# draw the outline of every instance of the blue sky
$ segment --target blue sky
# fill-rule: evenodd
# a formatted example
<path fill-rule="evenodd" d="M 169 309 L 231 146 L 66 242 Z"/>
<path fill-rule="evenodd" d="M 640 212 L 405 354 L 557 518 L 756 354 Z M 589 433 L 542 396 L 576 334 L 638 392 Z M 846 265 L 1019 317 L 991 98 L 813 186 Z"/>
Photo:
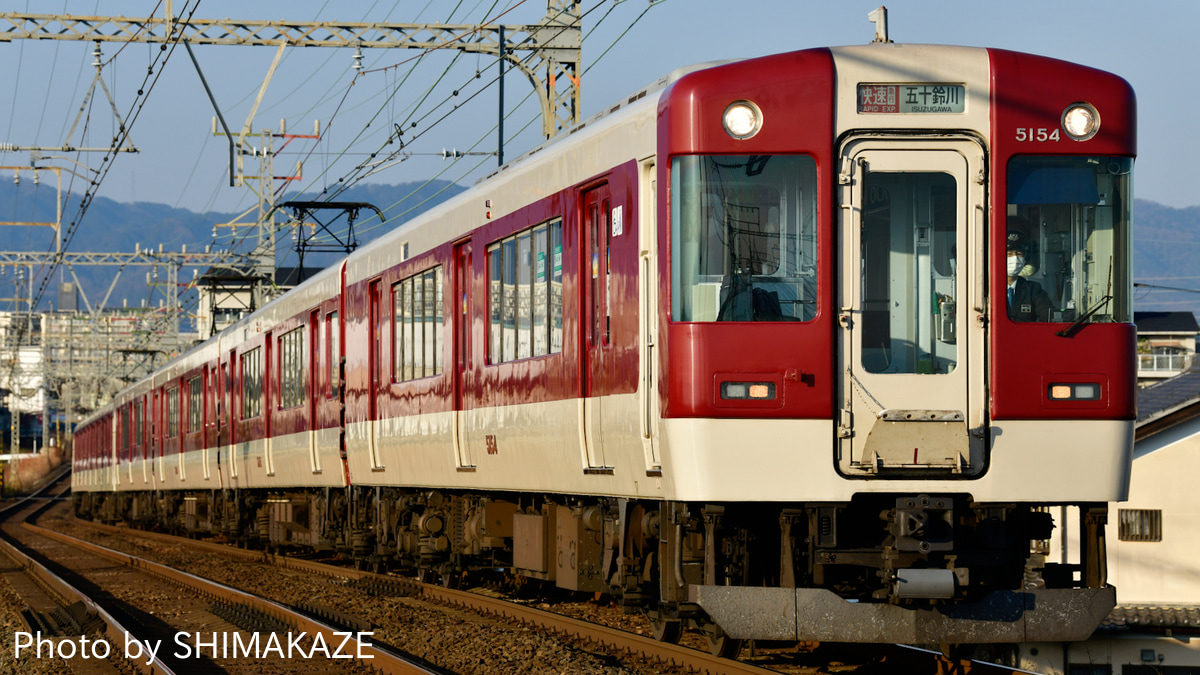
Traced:
<path fill-rule="evenodd" d="M 1139 156 L 1135 172 L 1136 195 L 1178 208 L 1200 204 L 1188 157 L 1200 155 L 1200 135 L 1190 124 L 1200 104 L 1200 88 L 1189 68 L 1197 62 L 1192 31 L 1200 22 L 1200 3 L 1191 1 L 1095 2 L 900 0 L 888 4 L 891 36 L 896 42 L 960 44 L 1027 51 L 1082 63 L 1120 74 L 1131 82 L 1139 97 Z M 363 63 L 368 70 L 394 66 L 361 76 L 353 86 L 352 49 L 288 49 L 255 117 L 254 128 L 278 129 L 282 117 L 292 133 L 310 133 L 316 118 L 329 130 L 321 144 L 296 139 L 277 160 L 275 174 L 293 173 L 296 161 L 304 157 L 303 179 L 292 184 L 317 192 L 332 185 L 379 148 L 395 122 L 421 118 L 422 138 L 408 146 L 414 155 L 366 180 L 393 184 L 436 176 L 468 185 L 496 164 L 492 157 L 469 156 L 452 163 L 434 155 L 444 149 L 495 150 L 496 94 L 486 90 L 435 126 L 428 123 L 447 112 L 429 105 L 459 88 L 463 99 L 496 73 L 494 59 L 440 52 L 415 60 L 417 51 L 367 50 Z M 646 0 L 584 1 L 585 63 L 582 91 L 585 117 L 683 64 L 748 57 L 812 47 L 870 42 L 874 31 L 866 16 L 879 2 L 775 0 L 665 0 L 651 6 Z M 210 134 L 212 110 L 186 52 L 180 49 L 171 58 L 132 125 L 132 139 L 142 152 L 116 158 L 98 193 L 116 201 L 151 201 L 198 210 L 240 211 L 256 203 L 249 189 L 228 187 L 226 143 Z M 0 45 L 6 67 L 0 70 L 0 90 L 10 94 L 0 105 L 0 143 L 61 145 L 95 74 L 89 42 L 19 41 Z M 200 0 L 196 18 L 476 23 L 509 10 L 502 24 L 536 23 L 546 12 L 545 0 L 381 0 L 346 3 L 323 0 L 265 3 Z M 194 51 L 234 133 L 245 121 L 276 49 L 197 46 Z M 508 157 L 514 156 L 540 142 L 538 114 L 527 79 L 513 72 L 506 78 Z M 100 15 L 148 16 L 155 8 L 155 1 L 8 0 L 0 11 Z M 123 116 L 129 111 L 157 46 L 130 44 L 103 72 Z M 92 110 L 86 139 L 77 130 L 71 144 L 106 145 L 114 129 L 111 115 L 98 104 Z M 2 165 L 27 164 L 27 153 L 4 153 Z M 71 157 L 98 168 L 100 156 Z M 117 54 L 118 44 L 103 44 L 105 59 Z M 174 0 L 176 13 L 193 3 Z"/>

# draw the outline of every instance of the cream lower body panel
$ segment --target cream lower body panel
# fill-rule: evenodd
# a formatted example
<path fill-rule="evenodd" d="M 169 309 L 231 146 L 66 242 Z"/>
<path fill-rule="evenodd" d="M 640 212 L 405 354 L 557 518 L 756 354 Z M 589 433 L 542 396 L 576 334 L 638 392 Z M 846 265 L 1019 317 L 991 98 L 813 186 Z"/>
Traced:
<path fill-rule="evenodd" d="M 590 430 L 602 450 L 604 467 L 589 467 L 581 439 L 581 399 L 577 399 L 462 411 L 459 437 L 471 466 L 462 466 L 455 443 L 454 412 L 425 414 L 377 421 L 376 465 L 370 449 L 370 422 L 347 424 L 347 452 L 353 484 L 603 495 L 663 499 L 662 479 L 648 475 L 647 455 L 639 428 L 639 398 L 637 393 L 599 398 L 599 413 Z"/>
<path fill-rule="evenodd" d="M 968 479 L 847 478 L 837 473 L 832 420 L 790 420 L 672 419 L 662 421 L 663 480 L 670 498 L 678 500 L 844 502 L 857 493 L 970 493 L 977 502 L 1019 501 L 1060 503 L 1117 501 L 1126 498 L 1132 453 L 1133 421 L 1005 421 L 992 424 L 988 468 L 980 478 Z"/>
<path fill-rule="evenodd" d="M 151 471 L 151 460 L 136 459 L 131 462 L 124 462 L 119 466 L 118 473 L 119 478 L 116 487 L 116 491 L 143 491 L 155 488 L 155 477 Z"/>
<path fill-rule="evenodd" d="M 327 429 L 316 432 L 304 432 L 274 437 L 269 441 L 263 439 L 235 444 L 222 448 L 220 478 L 223 487 L 242 489 L 280 487 L 296 488 L 315 487 L 345 487 L 345 475 L 340 456 L 339 441 L 340 429 Z M 214 466 L 213 473 L 215 479 L 218 473 Z"/>
<path fill-rule="evenodd" d="M 339 429 L 331 429 L 314 433 L 304 432 L 273 438 L 268 445 L 264 439 L 221 447 L 219 457 L 217 448 L 197 450 L 163 459 L 164 479 L 138 489 L 153 487 L 168 490 L 203 490 L 233 488 L 296 487 L 345 487 L 345 481 L 338 444 Z"/>

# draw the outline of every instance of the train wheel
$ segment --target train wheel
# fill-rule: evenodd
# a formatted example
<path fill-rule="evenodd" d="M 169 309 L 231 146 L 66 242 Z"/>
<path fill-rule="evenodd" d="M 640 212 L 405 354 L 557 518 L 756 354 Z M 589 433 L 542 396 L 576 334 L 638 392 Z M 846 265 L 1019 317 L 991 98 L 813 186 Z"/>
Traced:
<path fill-rule="evenodd" d="M 434 583 L 437 579 L 437 574 L 431 569 L 427 567 L 419 567 L 416 573 L 417 582 L 429 584 Z"/>
<path fill-rule="evenodd" d="M 740 653 L 744 642 L 740 639 L 731 638 L 722 632 L 719 628 L 713 628 L 714 632 L 706 632 L 706 636 L 710 653 L 719 658 L 736 659 Z"/>
<path fill-rule="evenodd" d="M 662 618 L 651 619 L 652 634 L 655 640 L 661 642 L 677 645 L 682 635 L 682 623 L 678 620 Z"/>
<path fill-rule="evenodd" d="M 446 569 L 441 575 L 441 583 L 443 587 L 450 589 L 459 589 L 463 584 L 463 573 L 459 571 L 451 569 Z"/>

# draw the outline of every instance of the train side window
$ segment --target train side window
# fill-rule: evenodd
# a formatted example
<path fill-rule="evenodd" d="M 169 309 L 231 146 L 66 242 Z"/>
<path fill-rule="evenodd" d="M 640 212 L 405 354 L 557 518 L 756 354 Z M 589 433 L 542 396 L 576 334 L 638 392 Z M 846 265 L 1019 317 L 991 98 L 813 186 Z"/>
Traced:
<path fill-rule="evenodd" d="M 144 401 L 140 400 L 135 404 L 134 415 L 134 443 L 143 449 L 142 456 L 144 460 L 145 454 L 144 419 Z"/>
<path fill-rule="evenodd" d="M 422 340 L 423 350 L 423 376 L 427 377 L 435 374 L 435 333 L 434 329 L 435 319 L 435 272 L 431 270 L 426 272 L 419 278 L 422 282 L 422 310 L 421 315 L 423 319 L 423 336 Z"/>
<path fill-rule="evenodd" d="M 261 412 L 262 374 L 262 347 L 257 347 L 244 353 L 240 359 L 242 387 L 242 419 L 248 419 L 256 418 Z"/>
<path fill-rule="evenodd" d="M 493 364 L 502 362 L 502 337 L 501 316 L 502 294 L 501 288 L 502 278 L 501 247 L 498 243 L 487 248 L 487 258 L 489 286 L 489 332 L 490 336 L 488 362 Z"/>
<path fill-rule="evenodd" d="M 303 365 L 304 343 L 303 325 L 290 331 L 279 338 L 279 367 L 280 405 L 281 409 L 293 408 L 302 405 L 305 399 L 304 370 Z"/>
<path fill-rule="evenodd" d="M 433 362 L 433 375 L 440 375 L 443 371 L 444 318 L 443 305 L 444 300 L 443 291 L 443 280 L 442 269 L 439 265 L 431 273 L 434 285 L 433 296 L 433 307 L 432 312 L 434 329 L 432 339 L 433 349 L 431 358 Z"/>
<path fill-rule="evenodd" d="M 1009 284 L 1042 291 L 1045 295 L 1022 291 L 1020 295 L 1035 298 L 1009 309 L 1008 316 L 1016 321 L 1069 322 L 1085 317 L 1089 323 L 1129 323 L 1132 318 L 1131 232 L 1132 228 L 1131 158 L 1109 157 L 1017 156 L 1008 163 L 1006 233 L 1018 243 L 1025 264 Z"/>
<path fill-rule="evenodd" d="M 526 231 L 517 236 L 517 279 L 516 298 L 517 320 L 517 360 L 532 357 L 532 239 L 531 232 Z"/>
<path fill-rule="evenodd" d="M 734 155 L 676 157 L 672 162 L 672 204 L 671 217 L 672 245 L 672 319 L 676 321 L 808 321 L 816 316 L 817 223 L 816 218 L 816 161 L 809 156 Z"/>
<path fill-rule="evenodd" d="M 173 438 L 178 436 L 179 432 L 179 390 L 177 386 L 172 386 L 166 390 L 167 406 L 167 438 Z"/>
<path fill-rule="evenodd" d="M 532 342 L 533 356 L 542 356 L 548 354 L 549 340 L 549 334 L 547 329 L 548 297 L 547 232 L 547 227 L 541 226 L 533 230 L 532 271 Z"/>
<path fill-rule="evenodd" d="M 202 378 L 198 376 L 188 380 L 188 422 L 186 432 L 193 433 L 200 430 L 201 422 L 202 382 Z"/>
<path fill-rule="evenodd" d="M 561 353 L 563 346 L 563 276 L 562 271 L 563 261 L 562 221 L 558 220 L 550 224 L 549 231 L 549 254 L 551 269 L 549 284 L 549 299 L 550 353 Z"/>
<path fill-rule="evenodd" d="M 443 299 L 441 265 L 400 281 L 393 286 L 394 306 L 394 369 L 396 382 L 417 379 L 442 374 L 442 343 L 444 314 L 441 306 Z"/>
<path fill-rule="evenodd" d="M 518 259 L 517 252 L 517 242 L 515 237 L 511 237 L 502 243 L 502 260 L 503 268 L 502 291 L 502 326 L 503 336 L 502 341 L 503 361 L 512 361 L 517 359 L 516 325 L 517 309 L 517 296 L 516 292 Z"/>
<path fill-rule="evenodd" d="M 563 335 L 562 260 L 562 220 L 557 219 L 549 223 L 529 228 L 487 248 L 489 288 L 489 363 L 493 364 L 547 355 L 561 352 Z"/>

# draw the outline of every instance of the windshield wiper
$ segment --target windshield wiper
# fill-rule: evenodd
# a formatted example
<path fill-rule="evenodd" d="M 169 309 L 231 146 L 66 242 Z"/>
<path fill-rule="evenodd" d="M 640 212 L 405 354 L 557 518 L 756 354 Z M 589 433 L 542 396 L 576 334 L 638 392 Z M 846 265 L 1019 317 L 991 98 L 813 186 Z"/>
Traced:
<path fill-rule="evenodd" d="M 1073 332 L 1089 319 L 1093 315 L 1108 304 L 1112 300 L 1112 295 L 1107 295 L 1102 298 L 1090 309 L 1069 326 L 1061 331 L 1055 332 L 1057 336 L 1068 338 L 1072 336 Z"/>

